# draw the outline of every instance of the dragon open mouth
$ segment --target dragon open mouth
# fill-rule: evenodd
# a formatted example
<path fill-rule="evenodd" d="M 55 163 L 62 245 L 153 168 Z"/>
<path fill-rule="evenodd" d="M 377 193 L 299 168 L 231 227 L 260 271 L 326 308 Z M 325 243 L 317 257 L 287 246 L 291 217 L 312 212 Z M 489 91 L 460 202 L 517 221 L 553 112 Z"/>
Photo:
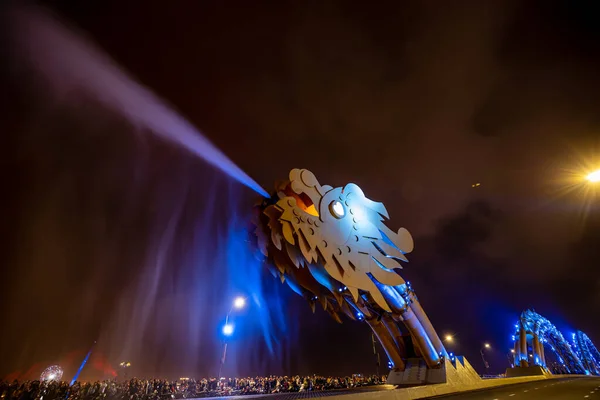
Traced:
<path fill-rule="evenodd" d="M 294 192 L 290 186 L 291 185 L 287 185 L 283 192 L 288 196 L 296 198 L 296 202 L 298 207 L 307 213 L 316 217 L 319 217 L 319 214 L 313 202 L 308 195 L 303 192 L 299 194 Z"/>

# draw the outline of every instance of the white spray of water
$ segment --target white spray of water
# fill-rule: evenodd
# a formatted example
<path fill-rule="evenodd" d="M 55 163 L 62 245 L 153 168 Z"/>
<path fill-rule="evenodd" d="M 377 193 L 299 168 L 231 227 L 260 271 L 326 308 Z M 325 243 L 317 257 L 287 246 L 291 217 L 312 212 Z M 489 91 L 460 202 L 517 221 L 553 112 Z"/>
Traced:
<path fill-rule="evenodd" d="M 102 264 L 133 269 L 136 274 L 131 284 L 126 285 L 112 308 L 98 307 L 106 313 L 97 318 L 103 323 L 97 339 L 111 360 L 139 359 L 145 362 L 136 369 L 152 376 L 198 367 L 213 375 L 212 367 L 217 365 L 220 349 L 213 348 L 222 306 L 234 295 L 245 293 L 253 301 L 247 316 L 240 315 L 238 320 L 239 331 L 248 333 L 245 341 L 264 338 L 266 345 L 238 347 L 244 356 L 236 360 L 236 343 L 229 343 L 227 371 L 247 367 L 255 361 L 265 362 L 265 352 L 278 355 L 290 348 L 279 338 L 289 336 L 289 328 L 277 280 L 263 280 L 261 263 L 253 255 L 244 230 L 247 207 L 238 201 L 243 198 L 240 185 L 223 182 L 221 174 L 203 176 L 201 191 L 183 168 L 183 173 L 180 180 L 169 180 L 166 175 L 153 176 L 157 184 L 147 188 L 141 183 L 112 182 L 124 201 L 121 217 L 105 213 L 104 197 L 87 199 L 88 220 L 110 218 L 112 226 L 117 227 L 108 238 L 94 226 L 81 226 L 76 233 L 93 239 L 84 257 L 93 260 L 87 267 L 95 269 L 88 280 L 80 282 L 84 296 L 76 297 L 69 308 L 73 315 L 81 315 L 82 321 L 73 318 L 72 330 L 96 320 L 87 314 L 105 300 L 102 282 L 110 282 L 110 273 L 102 269 Z M 163 138 L 183 146 L 220 170 L 264 196 L 266 192 L 196 130 L 155 95 L 129 77 L 104 54 L 42 9 L 22 6 L 13 10 L 9 21 L 13 29 L 14 61 L 27 72 L 27 79 L 35 78 L 33 94 L 47 88 L 51 100 L 77 99 L 81 92 L 85 101 L 91 97 L 103 106 L 137 127 L 144 128 Z M 143 195 L 156 206 L 155 214 L 149 219 L 142 235 L 130 243 L 146 243 L 145 250 L 127 250 L 129 233 L 136 232 L 136 219 L 147 214 L 134 212 Z M 49 215 L 61 226 L 62 211 L 69 192 L 63 190 L 58 198 L 47 205 Z M 145 175 L 152 163 L 141 157 L 134 159 L 136 167 Z M 69 236 L 58 233 L 55 248 L 66 248 L 70 245 Z M 176 364 L 161 352 L 170 345 L 178 359 Z M 79 110 L 66 100 L 63 109 L 76 114 Z M 77 265 L 78 258 L 69 254 L 64 264 Z M 101 181 L 94 182 L 94 176 L 85 177 L 96 185 L 102 185 Z M 45 269 L 45 263 L 36 263 L 36 268 Z M 80 308 L 80 297 L 87 299 Z M 123 172 L 124 181 L 132 177 Z M 98 123 L 91 119 L 84 124 Z"/>
<path fill-rule="evenodd" d="M 132 121 L 144 126 L 160 137 L 183 146 L 229 176 L 263 196 L 268 197 L 268 193 L 217 148 L 187 121 L 171 109 L 157 96 L 148 89 L 136 82 L 95 46 L 74 33 L 43 10 L 30 6 L 14 8 L 10 19 L 14 26 L 15 47 L 28 62 L 58 92 L 77 90 L 83 90 L 94 95 L 98 101 Z"/>

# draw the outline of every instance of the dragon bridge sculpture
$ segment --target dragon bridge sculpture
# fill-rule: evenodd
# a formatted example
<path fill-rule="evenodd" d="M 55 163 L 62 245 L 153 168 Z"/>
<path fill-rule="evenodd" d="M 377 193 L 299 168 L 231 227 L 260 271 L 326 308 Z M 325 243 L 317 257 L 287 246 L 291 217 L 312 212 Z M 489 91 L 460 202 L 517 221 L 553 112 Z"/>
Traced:
<path fill-rule="evenodd" d="M 352 183 L 336 188 L 320 184 L 312 172 L 305 169 L 292 169 L 288 180 L 277 184 L 275 194 L 258 205 L 254 223 L 259 249 L 270 261 L 271 272 L 306 299 L 314 311 L 317 302 L 339 323 L 342 315 L 354 320 L 364 320 L 370 326 L 382 345 L 395 370 L 405 370 L 407 358 L 422 357 L 429 368 L 440 367 L 447 352 L 410 286 L 398 273 L 400 262 L 407 262 L 406 255 L 413 250 L 413 239 L 406 229 L 392 230 L 383 223 L 390 218 L 384 204 L 368 199 L 360 188 Z"/>

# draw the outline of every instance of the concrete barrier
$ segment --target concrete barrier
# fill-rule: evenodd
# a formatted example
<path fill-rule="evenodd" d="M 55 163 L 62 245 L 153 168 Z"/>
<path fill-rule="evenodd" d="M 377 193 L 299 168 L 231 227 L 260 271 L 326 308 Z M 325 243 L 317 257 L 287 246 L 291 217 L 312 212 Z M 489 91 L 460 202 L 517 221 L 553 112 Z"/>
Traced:
<path fill-rule="evenodd" d="M 405 388 L 397 388 L 391 384 L 385 390 L 373 391 L 367 391 L 358 393 L 327 396 L 328 400 L 392 400 L 412 400 L 449 394 L 489 388 L 534 381 L 544 380 L 549 378 L 536 376 L 537 377 L 517 378 L 506 378 L 483 380 L 478 384 L 462 385 L 458 385 L 449 383 L 429 385 Z"/>
<path fill-rule="evenodd" d="M 412 400 L 443 395 L 491 388 L 523 383 L 568 377 L 573 377 L 577 375 L 551 375 L 504 378 L 488 379 L 481 379 L 475 372 L 469 364 L 467 363 L 461 372 L 461 366 L 457 364 L 457 368 L 454 372 L 452 368 L 448 368 L 448 383 L 419 386 L 404 388 L 397 388 L 393 385 L 386 385 L 384 389 L 377 391 L 367 391 L 358 393 L 327 396 L 327 400 Z"/>

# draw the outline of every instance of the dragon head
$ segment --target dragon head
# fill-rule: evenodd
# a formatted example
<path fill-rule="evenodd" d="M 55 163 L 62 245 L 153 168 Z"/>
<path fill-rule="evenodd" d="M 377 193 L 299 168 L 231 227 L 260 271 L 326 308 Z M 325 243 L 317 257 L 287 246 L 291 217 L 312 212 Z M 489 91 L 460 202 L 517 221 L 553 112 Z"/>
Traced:
<path fill-rule="evenodd" d="M 413 250 L 413 240 L 408 231 L 402 227 L 395 233 L 383 223 L 389 217 L 384 204 L 368 199 L 357 185 L 351 183 L 337 188 L 325 185 L 320 185 L 313 173 L 304 169 L 293 169 L 289 175 L 289 180 L 277 185 L 277 192 L 270 201 L 264 202 L 259 208 L 256 233 L 261 252 L 272 260 L 283 280 L 287 280 L 292 289 L 313 301 L 319 299 L 327 310 L 328 303 L 338 303 L 337 310 L 345 311 L 343 297 L 347 292 L 352 298 L 351 304 L 361 304 L 364 298 L 390 313 L 390 307 L 380 289 L 382 285 L 397 286 L 406 283 L 396 270 L 401 268 L 400 261 L 407 261 L 405 254 Z"/>

